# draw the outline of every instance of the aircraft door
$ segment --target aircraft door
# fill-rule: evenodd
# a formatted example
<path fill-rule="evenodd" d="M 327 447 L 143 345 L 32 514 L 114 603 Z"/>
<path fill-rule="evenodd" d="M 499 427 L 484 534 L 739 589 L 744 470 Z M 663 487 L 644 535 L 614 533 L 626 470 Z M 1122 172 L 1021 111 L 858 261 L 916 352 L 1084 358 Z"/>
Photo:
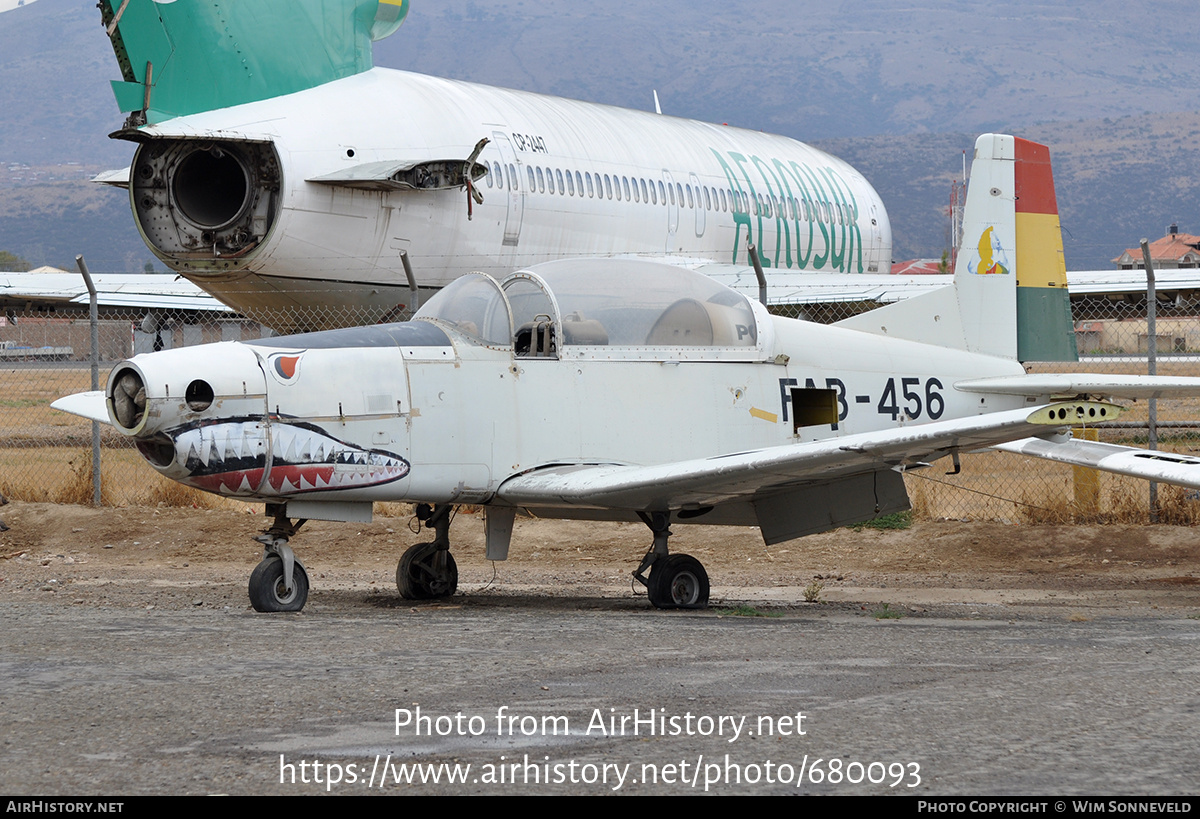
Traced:
<path fill-rule="evenodd" d="M 880 271 L 884 245 L 880 224 L 879 205 L 872 200 L 865 219 L 861 220 L 866 238 L 865 243 L 865 271 L 869 273 L 876 273 Z"/>
<path fill-rule="evenodd" d="M 667 190 L 666 204 L 667 208 L 667 235 L 665 249 L 668 253 L 677 251 L 676 240 L 679 221 L 679 204 L 676 200 L 674 181 L 669 170 L 663 169 L 663 181 Z"/>
<path fill-rule="evenodd" d="M 514 247 L 518 245 L 523 217 L 523 192 L 521 188 L 520 163 L 506 135 L 499 131 L 493 131 L 493 141 L 500 153 L 502 160 L 502 170 L 505 176 L 505 186 L 508 194 L 507 205 L 507 218 L 502 245 Z"/>
<path fill-rule="evenodd" d="M 695 201 L 695 232 L 697 237 L 703 237 L 706 225 L 706 209 L 704 205 L 703 194 L 698 176 L 694 173 L 690 173 L 690 181 Z"/>

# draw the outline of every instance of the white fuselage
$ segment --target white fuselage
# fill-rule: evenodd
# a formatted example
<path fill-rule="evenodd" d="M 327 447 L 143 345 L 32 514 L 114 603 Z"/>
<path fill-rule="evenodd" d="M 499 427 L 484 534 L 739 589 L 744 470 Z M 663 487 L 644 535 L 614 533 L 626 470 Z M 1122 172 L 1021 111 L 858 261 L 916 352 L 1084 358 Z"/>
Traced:
<path fill-rule="evenodd" d="M 420 288 L 440 288 L 467 271 L 479 270 L 499 277 L 514 269 L 553 259 L 629 255 L 748 265 L 747 241 L 757 246 L 765 268 L 851 273 L 887 272 L 891 255 L 890 225 L 879 197 L 863 176 L 841 160 L 790 138 L 648 113 L 383 69 L 373 70 L 290 95 L 180 118 L 140 129 L 148 145 L 221 140 L 223 145 L 270 144 L 278 156 L 278 187 L 269 216 L 250 223 L 236 253 L 202 252 L 210 239 L 193 239 L 189 252 L 175 252 L 161 234 L 163 209 L 139 211 L 136 189 L 134 207 L 147 242 L 166 263 L 231 305 L 251 312 L 278 305 L 368 307 L 382 315 L 411 300 L 400 254 L 407 253 Z M 465 160 L 479 139 L 491 140 L 476 160 L 489 170 L 476 184 L 484 199 L 469 219 L 465 190 L 373 190 L 310 179 L 340 175 L 370 163 Z"/>
<path fill-rule="evenodd" d="M 1023 373 L 1018 362 L 769 315 L 763 307 L 712 284 L 709 295 L 672 297 L 681 278 L 655 280 L 656 290 L 617 309 L 605 309 L 597 289 L 574 298 L 561 287 L 547 303 L 544 322 L 534 275 L 519 272 L 506 282 L 504 299 L 490 278 L 467 277 L 446 290 L 419 320 L 405 323 L 176 350 L 136 357 L 114 369 L 108 395 L 144 396 L 144 414 L 114 408 L 114 419 L 164 475 L 216 493 L 275 502 L 357 502 L 405 500 L 435 503 L 486 503 L 495 499 L 505 481 L 532 471 L 571 465 L 664 465 L 1020 408 L 1026 398 L 958 391 L 953 385 L 964 380 Z M 543 323 L 557 340 L 541 347 L 527 332 Z M 601 282 L 621 289 L 624 279 L 655 272 L 633 264 L 625 276 Z M 562 513 L 567 504 L 541 503 Z M 585 269 L 573 281 L 591 281 Z"/>

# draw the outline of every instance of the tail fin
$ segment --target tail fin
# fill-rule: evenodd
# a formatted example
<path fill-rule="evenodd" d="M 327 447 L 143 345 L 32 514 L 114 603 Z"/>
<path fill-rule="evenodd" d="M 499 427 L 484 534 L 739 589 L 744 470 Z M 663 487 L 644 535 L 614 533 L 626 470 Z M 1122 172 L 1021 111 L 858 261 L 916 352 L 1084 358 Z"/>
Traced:
<path fill-rule="evenodd" d="M 159 122 L 170 118 L 279 96 L 366 71 L 372 67 L 371 41 L 391 34 L 404 20 L 410 0 L 208 0 L 202 3 L 185 0 L 100 0 L 99 7 L 124 79 L 112 85 L 121 111 L 134 112 L 129 125 Z"/>
<path fill-rule="evenodd" d="M 1007 135 L 984 134 L 977 139 L 963 221 L 963 238 L 955 269 L 953 287 L 901 302 L 839 322 L 839 326 L 1024 361 L 1077 360 L 1057 205 L 1048 149 L 1043 145 Z"/>

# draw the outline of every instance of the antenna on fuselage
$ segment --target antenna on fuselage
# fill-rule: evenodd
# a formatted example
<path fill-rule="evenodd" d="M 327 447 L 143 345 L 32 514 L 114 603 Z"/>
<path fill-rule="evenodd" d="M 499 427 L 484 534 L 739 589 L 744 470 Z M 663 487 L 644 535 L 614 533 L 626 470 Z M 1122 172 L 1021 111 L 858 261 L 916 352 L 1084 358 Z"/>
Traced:
<path fill-rule="evenodd" d="M 661 108 L 656 90 L 653 90 L 653 94 L 656 113 L 660 115 L 663 114 Z"/>

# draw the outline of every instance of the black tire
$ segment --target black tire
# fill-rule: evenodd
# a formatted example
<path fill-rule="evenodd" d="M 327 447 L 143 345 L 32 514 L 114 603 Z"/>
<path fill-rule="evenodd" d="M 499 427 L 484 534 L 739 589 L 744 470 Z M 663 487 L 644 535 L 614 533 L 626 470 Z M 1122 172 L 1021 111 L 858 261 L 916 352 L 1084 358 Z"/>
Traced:
<path fill-rule="evenodd" d="M 399 562 L 396 574 L 397 589 L 404 599 L 423 600 L 435 599 L 452 596 L 457 590 L 458 573 L 456 563 L 451 552 L 443 549 L 445 561 L 444 566 L 439 568 L 437 564 L 439 548 L 432 542 L 415 545 L 406 550 Z"/>
<path fill-rule="evenodd" d="M 691 555 L 675 554 L 654 563 L 651 569 L 648 586 L 648 594 L 650 601 L 655 607 L 663 609 L 702 609 L 708 606 L 710 587 L 708 576 L 701 563 Z"/>
<path fill-rule="evenodd" d="M 294 612 L 302 610 L 307 598 L 309 583 L 306 572 L 298 561 L 294 563 L 292 592 L 288 593 L 285 588 L 282 558 L 277 555 L 271 555 L 258 564 L 250 576 L 248 592 L 252 607 L 259 612 Z"/>

